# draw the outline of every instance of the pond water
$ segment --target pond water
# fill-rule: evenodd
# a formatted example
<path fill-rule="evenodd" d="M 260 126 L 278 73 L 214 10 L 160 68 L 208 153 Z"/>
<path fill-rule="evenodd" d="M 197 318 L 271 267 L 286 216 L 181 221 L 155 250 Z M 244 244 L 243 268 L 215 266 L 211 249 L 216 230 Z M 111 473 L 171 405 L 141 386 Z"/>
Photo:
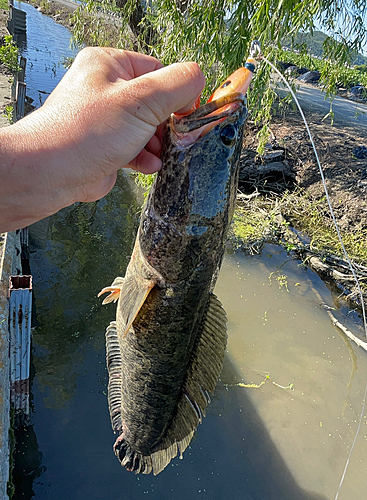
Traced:
<path fill-rule="evenodd" d="M 366 358 L 332 326 L 323 306 L 338 307 L 338 301 L 315 275 L 302 267 L 277 246 L 267 245 L 260 256 L 247 256 L 242 253 L 227 253 L 215 289 L 229 316 L 228 347 L 222 375 L 206 417 L 182 460 L 176 459 L 157 477 L 137 476 L 122 469 L 112 451 L 114 437 L 110 425 L 106 396 L 107 375 L 105 363 L 104 331 L 115 314 L 115 306 L 102 306 L 97 294 L 101 288 L 123 273 L 132 250 L 140 204 L 134 182 L 121 174 L 116 187 L 104 200 L 91 204 L 73 206 L 31 227 L 30 235 L 31 250 L 30 267 L 34 278 L 35 322 L 33 333 L 33 351 L 32 414 L 31 425 L 18 438 L 16 481 L 19 485 L 16 498 L 93 500 L 105 498 L 138 499 L 201 499 L 333 499 L 356 430 L 366 379 Z M 366 486 L 366 425 L 364 420 L 340 499 L 365 499 Z M 348 327 L 358 331 L 358 319 L 355 314 L 339 307 L 334 313 Z M 238 383 L 261 385 L 267 374 L 271 377 L 259 388 L 242 388 Z"/>
<path fill-rule="evenodd" d="M 67 57 L 75 57 L 77 50 L 71 48 L 70 42 L 71 38 L 70 31 L 63 26 L 56 23 L 53 19 L 41 14 L 38 10 L 28 3 L 18 2 L 14 2 L 14 6 L 26 12 L 27 14 L 27 35 L 26 39 L 20 46 L 20 54 L 27 59 L 26 76 L 27 92 L 27 96 L 33 99 L 33 105 L 37 107 L 41 106 L 49 94 L 59 82 L 66 71 L 62 63 Z"/>
<path fill-rule="evenodd" d="M 359 315 L 341 306 L 336 293 L 330 291 L 317 276 L 292 259 L 279 247 L 268 244 L 259 255 L 251 256 L 227 251 L 215 290 L 228 314 L 228 347 L 220 380 L 204 420 L 182 460 L 176 459 L 158 476 L 136 476 L 121 467 L 112 451 L 114 440 L 108 413 L 106 393 L 107 378 L 104 338 L 106 327 L 116 314 L 114 305 L 102 306 L 96 294 L 118 275 L 123 275 L 132 250 L 142 197 L 130 178 L 121 174 L 115 187 L 106 198 L 96 203 L 75 205 L 30 228 L 30 266 L 34 281 L 34 318 L 32 367 L 32 413 L 30 426 L 17 433 L 16 465 L 14 479 L 16 487 L 15 499 L 97 500 L 102 499 L 137 500 L 148 498 L 156 500 L 223 500 L 330 500 L 334 498 L 358 423 L 367 375 L 367 354 L 353 346 L 332 326 L 323 304 L 332 307 L 339 320 L 355 332 L 361 331 Z M 367 486 L 367 430 L 365 416 L 339 500 L 365 500 Z M 262 387 L 242 387 L 238 384 L 258 385 Z"/>

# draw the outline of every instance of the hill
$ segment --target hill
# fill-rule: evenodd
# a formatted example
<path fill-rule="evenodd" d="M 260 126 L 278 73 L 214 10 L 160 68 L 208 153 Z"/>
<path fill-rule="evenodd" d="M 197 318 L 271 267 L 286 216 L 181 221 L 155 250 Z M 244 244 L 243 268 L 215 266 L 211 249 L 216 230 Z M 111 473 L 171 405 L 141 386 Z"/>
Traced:
<path fill-rule="evenodd" d="M 299 32 L 292 45 L 291 40 L 284 40 L 284 46 L 291 48 L 296 49 L 298 45 L 302 44 L 306 44 L 309 53 L 314 56 L 321 58 L 323 57 L 323 44 L 326 38 L 328 38 L 326 34 L 320 31 L 314 31 L 313 34 L 307 33 Z M 367 57 L 363 56 L 363 55 L 359 53 L 352 57 L 351 60 L 352 64 L 359 65 L 367 65 Z"/>

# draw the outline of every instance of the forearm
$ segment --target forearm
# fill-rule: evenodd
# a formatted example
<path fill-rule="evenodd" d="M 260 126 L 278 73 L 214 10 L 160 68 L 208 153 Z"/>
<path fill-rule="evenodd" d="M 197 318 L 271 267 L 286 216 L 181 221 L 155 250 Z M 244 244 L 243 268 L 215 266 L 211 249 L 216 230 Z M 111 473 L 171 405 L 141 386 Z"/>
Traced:
<path fill-rule="evenodd" d="M 26 120 L 0 130 L 0 233 L 26 226 L 51 214 L 73 201 L 67 198 L 68 192 L 62 184 L 62 177 L 58 174 L 58 182 L 55 182 L 55 175 L 51 184 L 49 175 L 57 169 L 57 165 L 52 159 L 49 138 L 44 136 L 44 130 L 35 131 L 35 120 Z M 33 121 L 33 126 L 27 122 Z"/>

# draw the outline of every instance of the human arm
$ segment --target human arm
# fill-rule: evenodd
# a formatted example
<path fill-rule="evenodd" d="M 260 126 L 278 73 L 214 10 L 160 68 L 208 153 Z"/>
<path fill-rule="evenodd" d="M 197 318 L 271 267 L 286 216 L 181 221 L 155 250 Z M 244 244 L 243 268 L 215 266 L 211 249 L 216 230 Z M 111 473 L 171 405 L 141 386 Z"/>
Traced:
<path fill-rule="evenodd" d="M 161 163 L 159 158 L 160 148 L 159 127 L 173 111 L 188 111 L 204 86 L 204 78 L 196 63 L 180 63 L 165 67 L 154 58 L 133 52 L 102 48 L 87 48 L 80 52 L 72 66 L 42 107 L 13 125 L 0 129 L 0 232 L 7 231 L 26 226 L 49 215 L 77 201 L 94 201 L 104 196 L 114 186 L 118 168 L 130 167 L 148 174 L 159 170 Z"/>

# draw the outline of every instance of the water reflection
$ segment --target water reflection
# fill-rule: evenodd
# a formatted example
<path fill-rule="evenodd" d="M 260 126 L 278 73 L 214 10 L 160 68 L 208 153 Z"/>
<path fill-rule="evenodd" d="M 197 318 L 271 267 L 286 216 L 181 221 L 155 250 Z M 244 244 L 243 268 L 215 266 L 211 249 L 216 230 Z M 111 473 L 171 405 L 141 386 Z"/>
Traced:
<path fill-rule="evenodd" d="M 38 380 L 45 392 L 45 404 L 53 408 L 59 408 L 70 398 L 74 396 L 78 376 L 86 370 L 83 366 L 84 353 L 82 345 L 92 343 L 97 350 L 104 350 L 104 333 L 106 326 L 113 317 L 113 309 L 103 308 L 96 294 L 105 286 L 112 282 L 117 272 L 124 273 L 135 236 L 139 207 L 139 203 L 133 201 L 133 183 L 121 175 L 115 188 L 106 198 L 98 202 L 87 204 L 79 204 L 66 208 L 52 218 L 34 225 L 30 230 L 31 252 L 31 270 L 34 277 L 36 327 L 34 334 L 34 363 Z"/>
<path fill-rule="evenodd" d="M 40 464 L 42 464 L 42 454 L 39 449 L 35 432 L 33 426 L 29 426 L 15 431 L 15 436 L 17 444 L 17 447 L 14 453 L 14 468 L 12 474 L 13 478 L 13 482 L 16 486 L 16 494 L 14 498 L 20 498 L 24 500 L 28 500 L 34 497 L 33 483 L 42 475 L 46 468 Z"/>
<path fill-rule="evenodd" d="M 39 108 L 61 79 L 66 71 L 62 64 L 66 57 L 73 57 L 77 54 L 77 49 L 70 49 L 70 43 L 71 35 L 69 30 L 61 25 L 57 24 L 54 20 L 41 14 L 38 10 L 28 3 L 19 2 L 15 2 L 13 6 L 27 12 L 27 37 L 20 46 L 20 52 L 27 60 L 26 76 L 27 92 L 27 96 L 34 100 L 33 105 Z"/>

